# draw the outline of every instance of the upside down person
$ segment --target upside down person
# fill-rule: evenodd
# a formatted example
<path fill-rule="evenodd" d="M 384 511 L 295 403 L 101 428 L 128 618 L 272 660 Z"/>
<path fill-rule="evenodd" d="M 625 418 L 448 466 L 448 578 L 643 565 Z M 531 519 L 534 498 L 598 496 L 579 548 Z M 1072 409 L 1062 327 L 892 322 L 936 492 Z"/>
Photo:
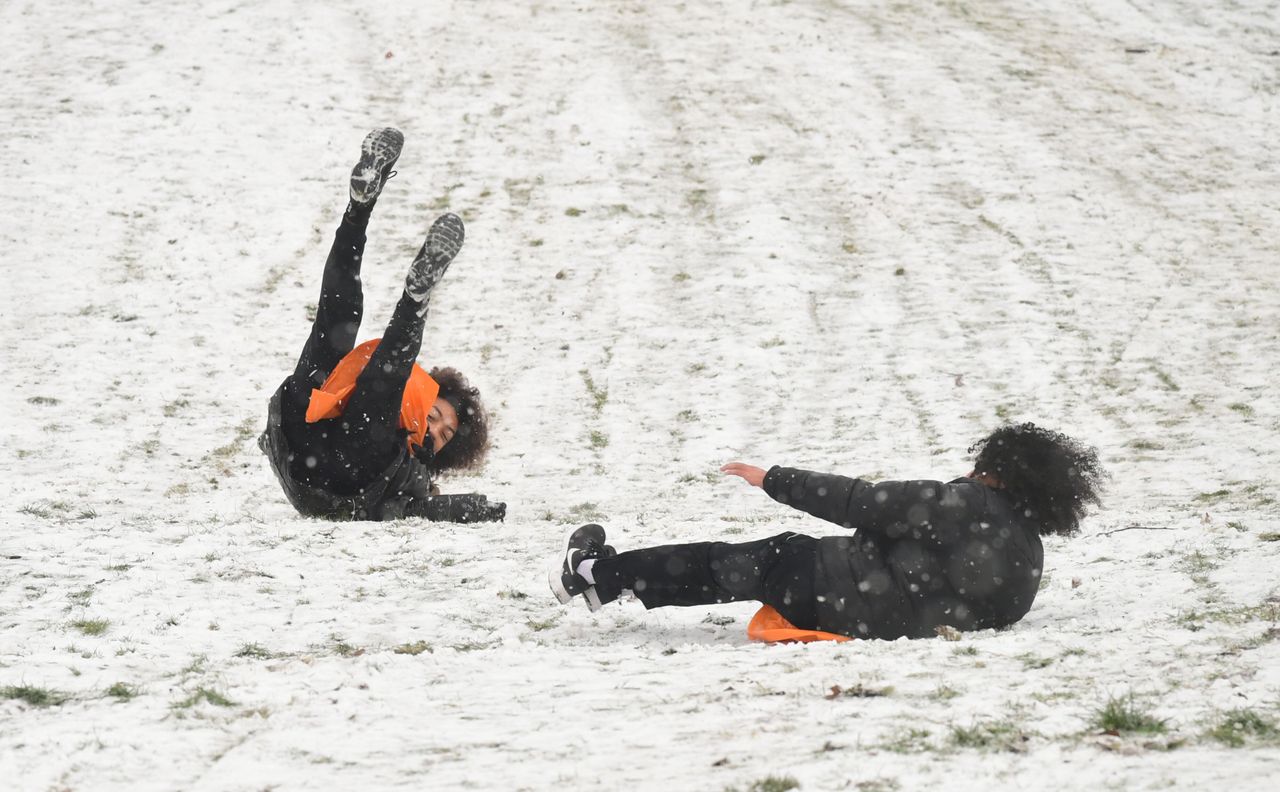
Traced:
<path fill-rule="evenodd" d="M 303 515 L 336 520 L 387 520 L 411 517 L 462 522 L 502 519 L 506 504 L 490 503 L 482 494 L 440 495 L 432 480 L 445 471 L 476 467 L 484 458 L 488 445 L 487 417 L 477 390 L 454 368 L 434 368 L 429 374 L 417 364 L 431 292 L 461 248 L 465 234 L 461 219 L 448 213 L 435 220 L 406 277 L 405 285 L 383 337 L 354 346 L 364 307 L 360 269 L 370 213 L 400 153 L 404 138 L 398 130 L 388 128 L 371 131 L 362 144 L 362 155 L 351 176 L 349 201 L 325 265 L 320 297 L 311 331 L 295 368 L 270 399 L 267 427 L 258 441 L 290 502 Z"/>
<path fill-rule="evenodd" d="M 552 590 L 563 604 L 581 595 L 593 611 L 629 592 L 649 608 L 757 600 L 773 608 L 793 627 L 852 637 L 885 639 L 931 637 L 942 627 L 971 630 L 1006 627 L 1020 620 L 1033 605 L 1043 568 L 1042 534 L 1074 534 L 1089 504 L 1096 504 L 1105 474 L 1095 451 L 1057 432 L 1026 424 L 1001 427 L 969 449 L 976 454 L 970 474 L 951 481 L 869 481 L 778 466 L 768 470 L 734 461 L 721 470 L 763 490 L 774 499 L 852 532 L 818 538 L 790 532 L 746 543 L 704 542 L 653 547 L 614 554 L 601 525 L 586 525 L 571 532 L 551 574 Z"/>

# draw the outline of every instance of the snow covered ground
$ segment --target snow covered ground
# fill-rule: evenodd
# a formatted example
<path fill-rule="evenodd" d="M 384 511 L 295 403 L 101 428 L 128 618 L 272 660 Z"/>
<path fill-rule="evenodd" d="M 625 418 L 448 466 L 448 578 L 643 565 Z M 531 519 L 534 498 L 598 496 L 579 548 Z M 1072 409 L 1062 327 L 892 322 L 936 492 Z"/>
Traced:
<path fill-rule="evenodd" d="M 584 789 L 1271 788 L 1280 772 L 1280 402 L 1272 391 L 1280 360 L 1279 18 L 1271 0 L 641 2 L 8 1 L 1 6 L 3 363 L 7 374 L 0 444 L 0 787 L 24 790 Z M 967 472 L 966 446 L 1007 420 L 1034 420 L 1097 444 L 1114 475 L 1107 504 L 1075 539 L 1046 542 L 1047 580 L 1031 614 L 1012 630 L 936 640 L 763 647 L 744 638 L 751 605 L 648 612 L 629 602 L 593 614 L 553 602 L 543 572 L 566 526 L 598 519 L 619 546 L 833 530 L 715 472 L 725 460 L 787 464 L 877 478 L 950 477 Z M 295 516 L 254 444 L 269 396 L 300 350 L 351 165 L 366 130 L 390 123 L 409 141 L 369 232 L 364 338 L 378 336 L 431 218 L 448 208 L 468 221 L 468 243 L 433 303 L 423 361 L 459 366 L 484 390 L 495 418 L 495 443 L 487 468 L 444 485 L 509 502 L 505 524 L 326 524 Z M 1165 726 L 1107 734 L 1098 713 L 1109 703 Z"/>

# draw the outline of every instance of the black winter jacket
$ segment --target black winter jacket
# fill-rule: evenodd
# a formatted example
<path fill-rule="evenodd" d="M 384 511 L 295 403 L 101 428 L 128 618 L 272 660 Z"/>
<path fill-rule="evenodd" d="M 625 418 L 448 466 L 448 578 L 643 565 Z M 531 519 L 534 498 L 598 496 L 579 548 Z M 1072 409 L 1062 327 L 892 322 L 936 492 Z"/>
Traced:
<path fill-rule="evenodd" d="M 1044 559 L 1038 529 L 1005 492 L 963 477 L 947 483 L 935 481 L 890 481 L 875 483 L 834 475 L 776 466 L 769 470 L 762 486 L 773 499 L 854 531 L 853 535 L 820 538 L 815 580 L 819 624 L 825 629 L 859 637 L 888 639 L 930 637 L 943 625 L 965 630 L 1003 627 L 1015 623 L 1028 612 L 1037 592 Z"/>
<path fill-rule="evenodd" d="M 282 406 L 286 385 L 282 385 L 270 399 L 267 425 L 258 442 L 290 502 L 302 515 L 338 521 L 357 520 L 392 520 L 415 517 L 436 521 L 467 522 L 502 520 L 505 515 L 505 503 L 490 503 L 483 494 L 432 495 L 429 470 L 403 446 L 398 457 L 372 485 L 358 495 L 339 495 L 297 480 L 290 472 L 291 450 L 283 427 Z"/>

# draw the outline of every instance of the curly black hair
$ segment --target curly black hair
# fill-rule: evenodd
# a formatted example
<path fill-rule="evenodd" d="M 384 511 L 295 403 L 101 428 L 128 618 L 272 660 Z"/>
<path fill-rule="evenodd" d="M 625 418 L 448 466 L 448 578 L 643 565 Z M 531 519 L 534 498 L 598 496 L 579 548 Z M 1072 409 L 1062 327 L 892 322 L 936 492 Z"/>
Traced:
<path fill-rule="evenodd" d="M 1101 505 L 1100 492 L 1107 475 L 1100 462 L 1096 450 L 1060 433 L 1039 427 L 1032 423 L 1002 426 L 969 448 L 969 453 L 976 453 L 974 468 L 976 474 L 994 477 L 1029 517 L 1039 522 L 1041 534 L 1071 534 L 1075 532 L 1089 504 Z"/>
<path fill-rule="evenodd" d="M 428 465 L 433 473 L 476 468 L 482 463 L 489 449 L 488 415 L 480 399 L 479 391 L 456 369 L 449 367 L 435 367 L 428 373 L 440 386 L 438 398 L 445 399 L 454 406 L 458 414 L 459 424 L 456 433 L 440 450 L 432 456 Z"/>

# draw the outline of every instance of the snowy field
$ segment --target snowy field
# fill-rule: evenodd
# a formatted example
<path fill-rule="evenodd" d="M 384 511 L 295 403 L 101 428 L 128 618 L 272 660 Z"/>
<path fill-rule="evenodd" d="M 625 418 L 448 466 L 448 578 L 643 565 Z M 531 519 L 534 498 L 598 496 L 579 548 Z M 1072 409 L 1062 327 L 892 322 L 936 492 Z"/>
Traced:
<path fill-rule="evenodd" d="M 1271 0 L 641 2 L 193 2 L 10 0 L 0 5 L 4 180 L 0 189 L 6 418 L 0 439 L 0 788 L 23 790 L 617 789 L 666 790 L 1270 789 L 1280 775 L 1280 405 L 1273 389 L 1280 362 L 1280 16 Z M 561 608 L 546 590 L 545 567 L 568 525 L 600 520 L 621 549 L 662 542 L 836 531 L 715 472 L 733 458 L 880 478 L 948 478 L 968 472 L 967 445 L 1011 420 L 1034 420 L 1097 445 L 1114 476 L 1105 505 L 1074 539 L 1046 541 L 1046 582 L 1031 613 L 1012 630 L 926 640 L 768 647 L 745 640 L 752 604 L 647 612 L 638 604 Z M 369 229 L 364 339 L 379 336 L 428 224 L 445 209 L 466 218 L 468 242 L 432 304 L 422 362 L 459 366 L 481 387 L 494 414 L 494 448 L 484 470 L 443 483 L 509 503 L 505 524 L 319 523 L 294 514 L 255 445 L 269 397 L 300 351 L 359 142 L 371 126 L 400 126 L 409 142 Z"/>

